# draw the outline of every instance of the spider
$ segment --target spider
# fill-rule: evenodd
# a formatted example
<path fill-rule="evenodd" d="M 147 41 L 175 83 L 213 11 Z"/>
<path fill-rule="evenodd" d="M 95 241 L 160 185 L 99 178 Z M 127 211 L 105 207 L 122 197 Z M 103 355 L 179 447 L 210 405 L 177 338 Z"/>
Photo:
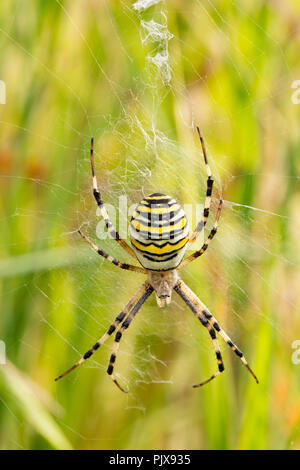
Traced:
<path fill-rule="evenodd" d="M 224 371 L 224 366 L 216 332 L 218 333 L 240 359 L 258 384 L 258 379 L 248 364 L 243 354 L 221 327 L 218 322 L 203 303 L 195 294 L 178 276 L 178 270 L 187 265 L 205 252 L 216 233 L 222 208 L 223 200 L 219 200 L 215 222 L 205 242 L 200 249 L 184 259 L 184 254 L 186 250 L 197 238 L 206 225 L 209 215 L 213 183 L 214 182 L 208 160 L 203 138 L 198 126 L 197 131 L 200 139 L 207 176 L 207 187 L 203 215 L 194 232 L 189 237 L 189 230 L 186 216 L 180 205 L 171 197 L 161 193 L 155 193 L 146 197 L 137 205 L 130 222 L 130 237 L 132 248 L 120 236 L 111 223 L 103 202 L 98 188 L 94 165 L 93 137 L 91 141 L 90 153 L 93 187 L 93 194 L 108 231 L 114 240 L 134 258 L 139 262 L 141 266 L 137 266 L 121 262 L 99 248 L 78 229 L 78 232 L 100 256 L 105 258 L 119 268 L 140 273 L 147 275 L 147 279 L 138 290 L 115 319 L 107 331 L 82 358 L 69 369 L 55 379 L 57 381 L 76 368 L 93 355 L 96 350 L 117 330 L 113 346 L 107 373 L 121 391 L 128 393 L 119 383 L 113 373 L 121 338 L 142 306 L 155 290 L 158 307 L 164 307 L 170 304 L 172 289 L 181 297 L 196 317 L 207 330 L 212 340 L 217 361 L 218 369 L 210 378 L 192 387 L 196 388 L 208 383 Z"/>

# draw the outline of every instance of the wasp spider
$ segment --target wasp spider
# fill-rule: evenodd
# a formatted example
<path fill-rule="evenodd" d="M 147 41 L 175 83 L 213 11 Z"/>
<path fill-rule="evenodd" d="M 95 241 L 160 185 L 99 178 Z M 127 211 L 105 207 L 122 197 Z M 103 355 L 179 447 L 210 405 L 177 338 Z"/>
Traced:
<path fill-rule="evenodd" d="M 136 266 L 121 262 L 100 249 L 79 230 L 79 234 L 84 238 L 97 253 L 121 269 L 138 272 L 147 275 L 147 279 L 115 319 L 107 331 L 84 355 L 75 365 L 54 380 L 58 380 L 76 368 L 93 355 L 96 350 L 117 330 L 107 373 L 122 392 L 127 392 L 119 383 L 113 374 L 120 341 L 125 331 L 149 296 L 155 291 L 158 307 L 164 307 L 171 303 L 171 294 L 173 289 L 184 301 L 211 336 L 217 361 L 218 369 L 210 378 L 192 387 L 199 387 L 209 382 L 224 371 L 224 367 L 216 332 L 218 333 L 240 359 L 258 383 L 257 377 L 248 364 L 243 354 L 221 327 L 215 318 L 203 303 L 194 293 L 178 276 L 178 269 L 187 265 L 205 252 L 216 233 L 222 207 L 222 199 L 220 199 L 214 225 L 202 247 L 189 256 L 183 259 L 186 249 L 196 240 L 206 224 L 209 214 L 213 184 L 212 174 L 209 166 L 203 138 L 197 126 L 203 153 L 207 176 L 207 187 L 203 215 L 194 232 L 189 236 L 188 222 L 182 207 L 171 197 L 157 192 L 146 197 L 137 205 L 130 223 L 130 231 L 131 247 L 122 239 L 112 225 L 99 192 L 94 168 L 93 139 L 91 141 L 91 149 L 90 153 L 93 183 L 93 192 L 95 199 L 110 235 L 134 258 L 138 260 L 141 266 Z"/>

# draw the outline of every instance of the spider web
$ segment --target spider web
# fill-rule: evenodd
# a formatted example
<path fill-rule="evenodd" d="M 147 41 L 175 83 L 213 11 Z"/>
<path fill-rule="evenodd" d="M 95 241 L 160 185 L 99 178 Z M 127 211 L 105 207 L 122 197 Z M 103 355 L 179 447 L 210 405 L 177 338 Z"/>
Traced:
<path fill-rule="evenodd" d="M 94 135 L 96 168 L 98 183 L 112 219 L 124 226 L 124 214 L 145 195 L 158 191 L 170 194 L 186 206 L 191 228 L 195 226 L 201 212 L 206 188 L 206 172 L 194 125 L 201 124 L 215 182 L 210 220 L 206 233 L 213 225 L 219 196 L 224 196 L 224 208 L 217 235 L 205 255 L 182 272 L 182 277 L 210 309 L 238 345 L 242 341 L 249 352 L 256 339 L 257 323 L 262 322 L 270 327 L 279 338 L 288 361 L 293 337 L 289 328 L 282 329 L 282 321 L 262 307 L 259 297 L 264 290 L 275 299 L 286 318 L 294 318 L 298 308 L 296 272 L 299 264 L 299 251 L 289 248 L 298 242 L 299 220 L 296 195 L 285 206 L 287 213 L 278 212 L 280 198 L 289 198 L 289 187 L 295 187 L 299 178 L 293 169 L 285 166 L 281 155 L 285 150 L 283 143 L 274 157 L 271 139 L 278 130 L 281 140 L 288 135 L 294 109 L 290 100 L 290 87 L 294 78 L 293 59 L 286 55 L 280 42 L 266 33 L 269 51 L 277 51 L 282 69 L 275 86 L 266 81 L 258 92 L 250 83 L 262 74 L 261 61 L 265 54 L 264 43 L 259 48 L 249 37 L 238 31 L 233 20 L 224 16 L 218 2 L 192 1 L 178 9 L 184 24 L 196 7 L 205 33 L 192 40 L 176 30 L 173 20 L 173 7 L 168 2 L 149 0 L 118 2 L 119 13 L 107 2 L 101 7 L 106 16 L 107 25 L 99 18 L 102 37 L 112 41 L 123 63 L 129 63 L 134 78 L 130 87 L 120 81 L 117 71 L 109 69 L 95 46 L 82 13 L 84 1 L 66 2 L 57 0 L 55 13 L 65 29 L 65 43 L 57 30 L 50 61 L 41 47 L 31 45 L 28 27 L 20 19 L 18 12 L 26 4 L 20 0 L 7 10 L 7 24 L 1 21 L 0 40 L 6 52 L 2 67 L 11 51 L 16 57 L 16 71 L 29 64 L 33 72 L 25 72 L 22 84 L 13 78 L 7 80 L 8 99 L 24 94 L 28 96 L 26 105 L 32 114 L 30 127 L 3 108 L 0 122 L 4 145 L 1 180 L 4 188 L 21 183 L 36 202 L 18 199 L 12 212 L 3 211 L 2 226 L 17 225 L 38 229 L 38 237 L 4 240 L 2 250 L 4 257 L 7 249 L 20 256 L 1 265 L 2 278 L 19 275 L 19 281 L 2 284 L 3 306 L 13 293 L 37 298 L 30 329 L 11 340 L 5 337 L 8 357 L 16 341 L 31 364 L 35 355 L 47 359 L 56 373 L 56 353 L 33 337 L 45 331 L 64 353 L 65 370 L 78 360 L 104 332 L 143 281 L 143 276 L 118 270 L 101 259 L 78 239 L 78 227 L 105 250 L 119 259 L 130 262 L 127 255 L 105 236 L 101 219 L 92 196 L 89 157 L 90 137 Z M 137 409 L 141 416 L 148 414 L 149 389 L 160 386 L 175 398 L 177 389 L 183 390 L 215 370 L 213 349 L 206 331 L 197 324 L 192 314 L 174 294 L 171 308 L 158 310 L 153 294 L 122 339 L 115 370 L 117 378 L 131 393 L 118 399 L 118 408 Z M 107 406 L 113 384 L 105 377 L 114 335 L 90 360 L 66 378 L 71 390 L 87 379 L 102 397 L 103 406 Z M 239 137 L 239 120 L 245 119 L 245 110 L 260 119 L 258 112 L 265 102 L 269 102 L 270 119 L 275 114 L 274 122 L 262 119 L 262 148 L 247 137 L 239 153 L 231 153 L 227 135 Z M 82 70 L 73 54 L 65 66 L 60 63 L 59 54 L 64 48 L 71 51 L 69 41 L 88 59 L 94 83 L 94 91 L 77 82 Z M 240 115 L 233 114 L 230 104 L 228 84 L 219 81 L 218 68 L 226 65 L 242 95 Z M 80 441 L 110 440 L 104 429 L 93 438 L 82 434 L 79 428 L 58 413 L 59 424 Z M 263 29 L 253 8 L 234 3 L 238 15 L 256 31 Z M 5 158 L 14 139 L 19 153 L 23 150 L 29 162 L 7 168 Z M 260 181 L 255 206 L 238 201 L 232 188 L 245 188 L 245 197 L 254 191 L 254 178 Z M 126 18 L 139 43 L 140 57 L 132 52 L 132 38 L 117 24 L 121 16 Z M 247 162 L 248 153 L 266 154 L 265 161 L 250 168 Z M 58 113 L 50 104 L 58 92 L 65 103 L 65 110 Z M 37 198 L 46 191 L 52 196 L 46 208 L 39 205 Z M 192 80 L 179 78 L 186 64 L 194 71 Z M 52 167 L 51 160 L 45 163 L 44 150 L 49 158 L 58 153 L 61 163 Z M 55 390 L 56 402 L 67 406 L 59 385 Z M 168 106 L 173 106 L 174 126 L 164 117 Z M 281 106 L 285 111 L 290 105 L 289 118 L 285 123 L 277 109 Z M 282 239 L 282 230 L 290 226 L 290 244 Z M 28 17 L 35 23 L 34 2 L 29 3 Z M 245 51 L 256 48 L 256 60 L 251 62 Z M 144 62 L 143 74 L 136 73 L 135 64 L 139 60 Z M 30 104 L 33 95 L 41 92 L 41 103 Z M 211 48 L 211 55 L 206 57 L 201 41 Z M 198 351 L 210 366 L 199 364 Z M 34 276 L 24 283 L 22 276 L 32 272 Z M 67 328 L 60 315 L 71 317 Z M 39 155 L 41 162 L 31 157 L 34 148 Z M 277 270 L 261 269 L 267 264 L 277 266 Z M 97 10 L 98 2 L 90 1 L 88 7 Z M 287 88 L 284 105 L 281 96 L 283 86 Z M 202 60 L 204 65 L 197 70 L 193 64 Z M 291 278 L 291 288 L 287 287 L 285 276 Z M 224 353 L 224 361 L 230 364 L 230 355 Z M 98 35 L 97 21 L 93 28 L 93 35 Z M 109 103 L 108 94 L 115 103 L 113 110 Z M 222 111 L 216 111 L 223 95 Z M 285 286 L 279 296 L 280 281 Z M 203 237 L 194 247 L 202 246 Z M 285 241 L 287 249 L 279 249 Z M 48 44 L 42 36 L 41 44 Z M 45 269 L 49 274 L 45 283 Z M 280 279 L 273 279 L 276 271 Z"/>

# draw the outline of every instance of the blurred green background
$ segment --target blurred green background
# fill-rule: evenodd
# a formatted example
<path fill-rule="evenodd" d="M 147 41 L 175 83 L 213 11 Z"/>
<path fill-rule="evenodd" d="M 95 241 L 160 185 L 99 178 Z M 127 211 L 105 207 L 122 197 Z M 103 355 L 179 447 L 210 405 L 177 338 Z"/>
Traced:
<path fill-rule="evenodd" d="M 41 0 L 12 0 L 0 3 L 0 79 L 6 83 L 6 105 L 0 105 L 0 209 L 1 213 L 0 250 L 0 338 L 6 345 L 6 365 L 0 365 L 0 448 L 7 449 L 300 449 L 300 363 L 293 341 L 300 340 L 299 209 L 299 138 L 300 104 L 293 83 L 299 79 L 300 6 L 296 0 L 269 2 L 252 1 L 165 1 L 145 9 L 146 2 L 88 0 L 65 1 Z M 152 295 L 122 340 L 116 368 L 121 383 L 131 389 L 128 395 L 122 394 L 109 379 L 106 373 L 112 339 L 81 367 L 56 384 L 53 378 L 71 366 L 103 333 L 144 279 L 140 274 L 124 272 L 100 259 L 75 233 L 79 226 L 93 241 L 119 259 L 131 261 L 114 241 L 97 239 L 96 228 L 100 221 L 92 194 L 89 155 L 90 137 L 95 137 L 96 170 L 104 201 L 119 208 L 119 197 L 126 195 L 128 207 L 140 200 L 144 194 L 160 191 L 174 195 L 182 204 L 204 203 L 206 178 L 194 124 L 199 124 L 204 134 L 215 182 L 211 227 L 219 194 L 226 199 L 218 234 L 206 254 L 181 272 L 182 277 L 215 315 L 232 339 L 239 345 L 260 380 L 259 386 L 220 338 L 226 372 L 202 389 L 191 388 L 217 370 L 209 335 L 175 294 L 170 308 L 160 311 Z"/>

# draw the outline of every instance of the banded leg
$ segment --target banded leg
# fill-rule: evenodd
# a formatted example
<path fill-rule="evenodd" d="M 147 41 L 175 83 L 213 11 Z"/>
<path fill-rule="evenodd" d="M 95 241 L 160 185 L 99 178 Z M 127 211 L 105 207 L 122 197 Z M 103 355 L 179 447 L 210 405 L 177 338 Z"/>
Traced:
<path fill-rule="evenodd" d="M 205 165 L 208 178 L 207 181 L 207 185 L 206 196 L 204 205 L 203 218 L 198 224 L 194 232 L 190 237 L 187 248 L 193 243 L 194 243 L 205 226 L 209 215 L 211 200 L 212 191 L 214 180 L 213 181 L 211 170 L 209 166 L 205 147 L 203 138 L 199 127 L 197 125 L 197 130 L 200 140 L 202 148 Z"/>
<path fill-rule="evenodd" d="M 114 258 L 110 255 L 101 249 L 100 249 L 86 236 L 80 231 L 82 230 L 78 230 L 78 232 L 81 236 L 82 238 L 86 240 L 89 244 L 98 254 L 106 259 L 116 266 L 122 269 L 133 271 L 145 274 L 147 274 L 147 270 L 141 267 L 137 266 L 130 265 L 126 263 L 123 263 Z"/>
<path fill-rule="evenodd" d="M 97 204 L 100 210 L 101 215 L 103 218 L 108 231 L 113 239 L 115 239 L 119 245 L 129 253 L 132 257 L 137 258 L 132 248 L 121 238 L 119 234 L 114 228 L 110 220 L 107 212 L 103 202 L 101 198 L 101 195 L 97 185 L 97 181 L 95 172 L 94 163 L 94 150 L 93 148 L 94 140 L 92 137 L 91 142 L 90 154 L 93 184 L 93 194 L 95 198 Z"/>
<path fill-rule="evenodd" d="M 124 332 L 130 325 L 130 324 L 142 306 L 153 291 L 153 287 L 149 285 L 144 293 L 139 299 L 128 316 L 123 323 L 116 334 L 112 352 L 110 359 L 109 365 L 107 371 L 108 374 L 119 389 L 125 393 L 129 392 L 123 388 L 119 383 L 113 374 L 116 358 L 119 348 L 119 344 L 121 339 Z"/>
<path fill-rule="evenodd" d="M 218 367 L 218 371 L 215 373 L 208 379 L 200 383 L 192 386 L 195 388 L 202 386 L 208 383 L 224 371 L 224 366 L 220 349 L 219 345 L 214 328 L 210 324 L 203 314 L 195 305 L 181 288 L 180 285 L 180 280 L 174 288 L 177 293 L 185 302 L 189 307 L 205 328 L 207 328 L 212 340 L 216 356 Z"/>
<path fill-rule="evenodd" d="M 126 316 L 136 304 L 147 289 L 149 285 L 147 280 L 139 289 L 133 297 L 129 301 L 124 308 L 115 319 L 113 323 L 110 326 L 106 333 L 95 343 L 93 347 L 86 352 L 82 358 L 69 369 L 65 372 L 56 378 L 55 377 L 55 381 L 60 379 L 76 368 L 80 365 L 86 360 L 93 355 L 96 350 L 107 340 L 116 329 L 119 324 L 123 321 Z"/>
<path fill-rule="evenodd" d="M 210 233 L 205 242 L 200 249 L 196 251 L 192 254 L 183 260 L 178 267 L 178 269 L 181 268 L 200 256 L 206 251 L 209 245 L 209 244 L 217 232 L 218 224 L 222 208 L 223 203 L 223 199 L 220 199 L 218 208 L 215 222 L 213 227 Z"/>
<path fill-rule="evenodd" d="M 179 280 L 177 284 L 182 292 L 189 298 L 190 302 L 195 305 L 208 321 L 212 327 L 216 330 L 233 351 L 237 355 L 256 381 L 256 383 L 259 383 L 256 376 L 248 364 L 242 352 L 233 342 L 230 338 L 220 326 L 215 317 L 211 314 L 207 308 L 194 293 L 182 280 Z"/>

